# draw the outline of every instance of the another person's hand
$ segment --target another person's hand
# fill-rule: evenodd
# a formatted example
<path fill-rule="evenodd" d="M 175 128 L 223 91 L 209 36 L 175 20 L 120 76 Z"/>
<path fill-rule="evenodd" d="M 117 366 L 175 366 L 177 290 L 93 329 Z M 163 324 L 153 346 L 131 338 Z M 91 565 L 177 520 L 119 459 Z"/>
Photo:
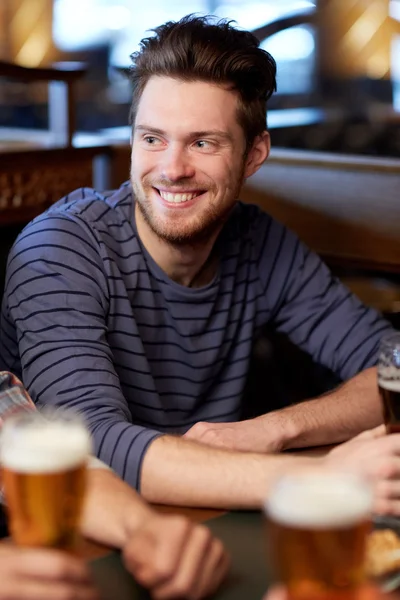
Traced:
<path fill-rule="evenodd" d="M 342 444 L 330 451 L 326 458 L 328 466 L 355 472 L 367 478 L 373 484 L 374 492 L 374 512 L 378 514 L 387 514 L 400 515 L 400 434 L 394 434 L 386 435 L 385 426 L 380 426 L 372 430 L 363 433 L 349 441 Z"/>
<path fill-rule="evenodd" d="M 91 581 L 87 566 L 81 561 L 57 550 L 25 549 L 5 544 L 0 547 L 0 600 L 66 600 L 70 599 L 79 600 L 98 600 L 99 597 Z"/>
<path fill-rule="evenodd" d="M 166 516 L 155 512 L 151 517 L 146 518 L 123 549 L 124 564 L 138 582 L 149 590 L 155 600 L 165 600 L 175 598 L 186 598 L 190 600 L 196 600 L 212 594 L 218 587 L 226 575 L 229 565 L 229 561 L 221 542 L 213 537 L 207 527 L 196 524 L 181 516 Z"/>

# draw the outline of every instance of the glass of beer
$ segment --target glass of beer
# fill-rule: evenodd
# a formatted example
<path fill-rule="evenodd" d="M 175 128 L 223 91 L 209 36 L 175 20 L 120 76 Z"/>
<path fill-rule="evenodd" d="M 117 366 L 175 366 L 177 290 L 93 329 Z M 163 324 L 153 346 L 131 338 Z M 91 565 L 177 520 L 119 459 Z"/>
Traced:
<path fill-rule="evenodd" d="M 57 410 L 44 416 L 34 411 L 10 418 L 4 422 L 0 445 L 3 483 L 10 533 L 17 544 L 23 546 L 56 548 L 73 551 L 79 538 L 78 532 L 84 497 L 86 478 L 86 467 L 91 448 L 90 436 L 81 418 L 77 415 Z"/>
<path fill-rule="evenodd" d="M 386 427 L 388 433 L 400 433 L 400 333 L 394 333 L 384 338 L 381 342 L 378 366 L 378 385 L 383 407 L 384 420 Z"/>
<path fill-rule="evenodd" d="M 367 535 L 370 529 L 373 496 L 369 485 L 360 478 L 348 474 L 325 471 L 301 470 L 284 476 L 275 483 L 265 504 L 268 552 L 273 578 L 288 588 L 289 600 L 361 600 L 366 590 L 365 559 Z"/>

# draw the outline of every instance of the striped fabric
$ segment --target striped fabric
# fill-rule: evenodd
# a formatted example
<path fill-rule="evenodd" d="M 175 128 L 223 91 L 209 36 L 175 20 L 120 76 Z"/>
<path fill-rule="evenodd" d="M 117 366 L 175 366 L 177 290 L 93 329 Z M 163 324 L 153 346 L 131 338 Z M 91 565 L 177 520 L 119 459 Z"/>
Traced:
<path fill-rule="evenodd" d="M 24 386 L 18 378 L 11 373 L 6 371 L 0 371 L 0 431 L 5 419 L 23 412 L 29 412 L 36 409 L 35 405 Z M 108 466 L 93 456 L 89 456 L 88 468 L 98 468 L 110 470 Z M 0 488 L 0 503 L 3 503 L 3 494 Z"/>
<path fill-rule="evenodd" d="M 240 418 L 242 398 L 253 340 L 260 327 L 267 323 L 290 336 L 292 341 L 345 379 L 376 363 L 379 339 L 391 327 L 374 311 L 365 307 L 329 273 L 318 257 L 303 246 L 296 236 L 255 206 L 238 203 L 217 242 L 220 259 L 217 275 L 207 286 L 198 289 L 186 288 L 169 279 L 142 246 L 136 230 L 131 187 L 128 183 L 107 197 L 87 188 L 76 191 L 25 227 L 10 253 L 1 321 L 1 352 L 7 367 L 21 376 L 36 404 L 69 405 L 84 412 L 94 437 L 97 455 L 133 486 L 139 488 L 141 462 L 149 444 L 161 433 L 181 434 L 198 421 L 233 421 Z M 267 394 L 264 411 L 269 411 Z"/>

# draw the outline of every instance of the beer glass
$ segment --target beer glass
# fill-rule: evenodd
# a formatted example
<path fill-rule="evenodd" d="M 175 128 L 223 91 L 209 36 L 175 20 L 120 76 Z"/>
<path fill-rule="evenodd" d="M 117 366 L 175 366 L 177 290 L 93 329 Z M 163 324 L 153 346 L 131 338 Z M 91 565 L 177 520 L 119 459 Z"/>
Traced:
<path fill-rule="evenodd" d="M 386 427 L 388 433 L 400 433 L 400 333 L 394 333 L 384 338 L 381 342 L 378 366 L 378 385 L 383 407 L 384 420 Z"/>
<path fill-rule="evenodd" d="M 44 416 L 34 411 L 6 419 L 3 426 L 0 448 L 4 491 L 10 531 L 16 543 L 23 546 L 57 548 L 67 550 L 74 550 L 78 537 L 78 531 L 84 497 L 86 478 L 86 466 L 91 447 L 90 436 L 81 418 L 77 415 L 57 410 Z"/>
<path fill-rule="evenodd" d="M 362 479 L 348 474 L 325 471 L 300 471 L 284 476 L 275 483 L 265 504 L 268 552 L 274 578 L 288 588 L 289 600 L 361 600 L 366 590 L 365 572 L 364 567 L 367 535 L 369 531 L 373 497 L 371 489 Z"/>

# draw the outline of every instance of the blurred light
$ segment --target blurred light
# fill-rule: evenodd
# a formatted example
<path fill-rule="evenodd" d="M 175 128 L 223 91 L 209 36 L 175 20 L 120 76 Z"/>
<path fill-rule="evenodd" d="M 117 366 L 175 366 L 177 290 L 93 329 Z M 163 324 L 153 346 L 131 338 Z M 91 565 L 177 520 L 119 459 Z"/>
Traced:
<path fill-rule="evenodd" d="M 222 18 L 228 18 L 236 20 L 240 27 L 250 30 L 255 29 L 275 20 L 293 13 L 299 10 L 308 9 L 315 9 L 315 2 L 307 0 L 270 2 L 263 1 L 255 2 L 243 2 L 233 5 L 229 1 L 217 5 L 214 13 Z"/>
<path fill-rule="evenodd" d="M 298 26 L 279 32 L 261 44 L 261 47 L 271 53 L 277 62 L 284 61 L 293 61 L 307 58 L 312 55 L 315 49 L 315 44 L 314 37 L 310 30 L 303 26 Z"/>
<path fill-rule="evenodd" d="M 19 51 L 16 57 L 16 61 L 20 64 L 29 67 L 37 67 L 41 62 L 46 54 L 47 48 L 46 40 L 40 35 L 37 35 L 33 32 L 28 38 Z"/>
<path fill-rule="evenodd" d="M 123 6 L 110 6 L 104 10 L 104 27 L 113 30 L 119 30 L 129 26 L 131 18 L 131 11 L 127 7 Z"/>
<path fill-rule="evenodd" d="M 389 7 L 389 15 L 393 18 L 397 20 L 400 20 L 400 2 L 391 0 Z"/>

